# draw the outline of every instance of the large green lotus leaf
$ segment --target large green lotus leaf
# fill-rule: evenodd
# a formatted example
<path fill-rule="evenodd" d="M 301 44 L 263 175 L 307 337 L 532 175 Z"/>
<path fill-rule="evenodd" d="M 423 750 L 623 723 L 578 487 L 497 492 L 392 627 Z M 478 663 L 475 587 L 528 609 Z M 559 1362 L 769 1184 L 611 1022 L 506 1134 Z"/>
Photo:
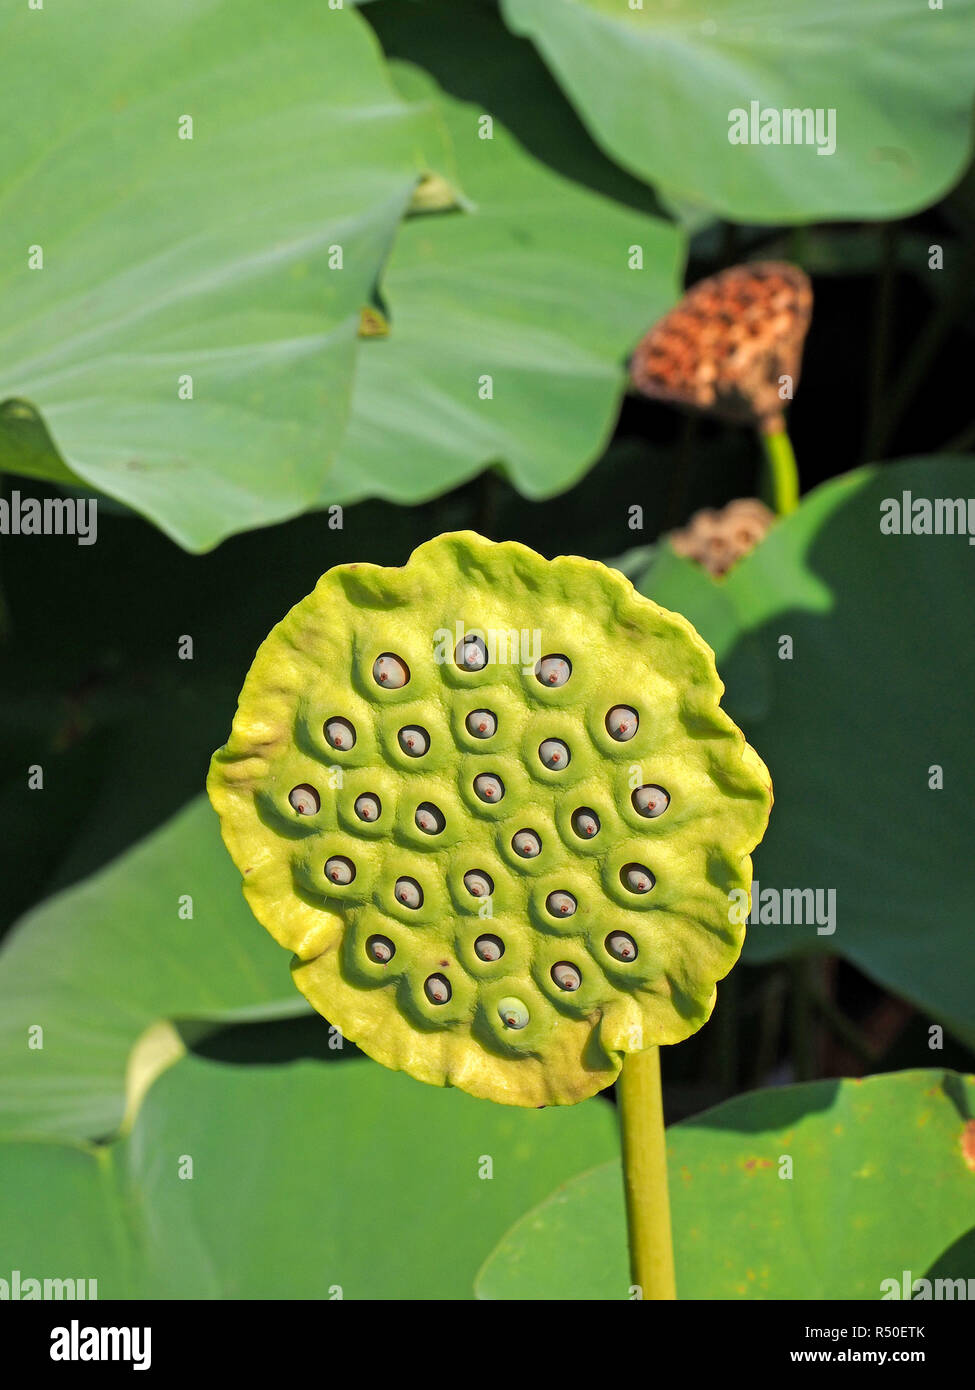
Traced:
<path fill-rule="evenodd" d="M 86 483 L 141 510 L 187 548 L 205 549 L 235 531 L 290 516 L 312 504 L 344 429 L 361 306 L 367 300 L 424 161 L 428 114 L 411 109 L 393 90 L 374 36 L 358 13 L 307 0 L 271 7 L 256 0 L 219 0 L 202 7 L 166 0 L 93 0 L 82 6 L 5 6 L 0 28 L 6 75 L 0 93 L 0 257 L 3 306 L 0 352 L 0 468 L 33 476 Z M 193 377 L 192 400 L 178 397 L 183 375 Z M 193 117 L 192 139 L 179 139 L 182 118 Z M 330 267 L 330 247 L 342 247 L 343 268 Z M 43 269 L 30 269 L 31 248 L 42 248 Z"/>
<path fill-rule="evenodd" d="M 380 288 L 390 320 L 390 334 L 363 340 L 357 362 L 348 432 L 320 495 L 323 504 L 374 495 L 406 502 L 437 495 L 495 463 L 525 497 L 547 497 L 570 486 L 599 455 L 612 428 L 625 384 L 623 365 L 633 342 L 677 299 L 684 234 L 648 211 L 652 200 L 600 158 L 529 46 L 511 38 L 492 14 L 453 0 L 447 4 L 379 6 L 369 12 L 388 51 L 415 60 L 393 64 L 399 89 L 411 100 L 431 102 L 440 116 L 454 155 L 451 166 L 437 169 L 461 207 L 410 217 L 402 226 Z M 483 115 L 493 118 L 493 139 L 478 138 Z M 642 249 L 642 269 L 629 268 L 633 246 Z M 481 398 L 481 382 L 490 377 L 493 396 Z M 429 74 L 454 85 L 447 92 Z"/>
<path fill-rule="evenodd" d="M 216 821 L 205 801 L 196 801 L 156 833 L 85 882 L 46 901 L 15 925 L 0 955 L 0 1134 L 94 1139 L 115 1131 L 148 1078 L 179 1052 L 178 1041 L 166 1021 L 273 1017 L 304 1012 L 272 942 L 256 927 L 240 895 L 239 878 L 223 851 Z M 184 917 L 186 895 L 192 899 L 192 918 Z"/>
<path fill-rule="evenodd" d="M 179 1298 L 455 1299 L 470 1296 L 477 1266 L 519 1213 L 582 1165 L 604 1162 L 617 1144 L 611 1108 L 598 1100 L 576 1108 L 516 1112 L 422 1085 L 363 1059 L 341 1064 L 313 1062 L 243 1067 L 186 1057 L 157 1081 L 143 1103 L 132 1136 L 96 1150 L 52 1143 L 0 1143 L 0 1267 L 27 1275 L 81 1275 L 99 1278 L 99 1298 L 146 1295 Z"/>
<path fill-rule="evenodd" d="M 706 206 L 729 218 L 751 223 L 898 217 L 932 203 L 960 177 L 969 156 L 974 75 L 972 34 L 975 17 L 974 0 L 954 0 L 935 12 L 921 0 L 792 0 L 786 8 L 777 0 L 648 0 L 637 8 L 623 0 L 504 0 L 503 10 L 514 30 L 534 40 L 594 136 L 624 167 L 661 186 L 671 198 Z M 729 114 L 754 102 L 761 108 L 835 110 L 835 152 L 820 155 L 815 144 L 731 144 Z"/>
<path fill-rule="evenodd" d="M 660 604 L 684 613 L 713 647 L 727 686 L 727 707 L 775 773 L 775 813 L 755 861 L 755 878 L 765 888 L 835 890 L 835 932 L 819 932 L 818 925 L 751 924 L 746 934 L 745 958 L 757 963 L 807 949 L 839 952 L 876 980 L 948 1024 L 967 1042 L 975 1038 L 975 1002 L 971 989 L 971 907 L 975 886 L 971 848 L 971 785 L 975 763 L 971 703 L 975 680 L 973 551 L 965 535 L 886 535 L 880 528 L 884 500 L 969 498 L 972 460 L 944 457 L 861 469 L 818 487 L 804 498 L 798 511 L 777 524 L 758 548 L 718 583 L 664 547 L 637 586 Z M 793 659 L 779 659 L 782 636 L 793 639 Z M 943 790 L 929 787 L 937 766 L 943 770 Z"/>
<path fill-rule="evenodd" d="M 974 1078 L 935 1070 L 914 1070 L 855 1081 L 825 1081 L 744 1095 L 668 1129 L 668 1163 L 679 1298 L 684 1299 L 878 1299 L 893 1291 L 881 1281 L 895 1279 L 902 1292 L 905 1269 L 915 1277 L 967 1278 L 964 1238 L 975 1224 Z M 620 1166 L 616 1160 L 575 1178 L 515 1224 L 488 1260 L 477 1279 L 478 1296 L 490 1299 L 626 1299 L 630 1288 Z"/>

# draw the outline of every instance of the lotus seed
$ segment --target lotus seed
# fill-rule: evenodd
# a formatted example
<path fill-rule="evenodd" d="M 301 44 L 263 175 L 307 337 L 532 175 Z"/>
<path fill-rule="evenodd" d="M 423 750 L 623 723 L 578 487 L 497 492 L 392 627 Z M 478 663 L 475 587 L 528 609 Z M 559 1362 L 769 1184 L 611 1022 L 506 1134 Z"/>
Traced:
<path fill-rule="evenodd" d="M 418 828 L 425 833 L 432 835 L 441 833 L 445 826 L 445 819 L 441 811 L 431 803 L 425 802 L 418 807 L 415 814 L 415 822 Z"/>
<path fill-rule="evenodd" d="M 356 743 L 356 733 L 354 727 L 350 721 L 341 717 L 333 717 L 324 724 L 324 734 L 329 746 L 338 751 L 349 751 Z"/>
<path fill-rule="evenodd" d="M 535 674 L 538 681 L 542 684 L 553 688 L 564 685 L 570 677 L 572 668 L 571 663 L 563 654 L 551 654 L 542 658 L 536 665 Z"/>
<path fill-rule="evenodd" d="M 640 815 L 649 818 L 654 818 L 664 814 L 670 803 L 670 795 L 661 787 L 653 784 L 649 784 L 636 789 L 633 793 L 631 799 L 634 807 Z"/>
<path fill-rule="evenodd" d="M 482 774 L 475 777 L 473 785 L 476 795 L 486 803 L 495 804 L 501 801 L 505 793 L 504 785 L 500 778 L 492 774 Z"/>
<path fill-rule="evenodd" d="M 387 937 L 380 935 L 373 935 L 367 940 L 366 947 L 367 952 L 374 961 L 381 964 L 386 964 L 395 953 L 395 946 Z"/>
<path fill-rule="evenodd" d="M 546 908 L 553 917 L 567 917 L 575 913 L 577 905 L 575 897 L 570 893 L 562 891 L 556 891 L 549 894 L 546 900 Z"/>
<path fill-rule="evenodd" d="M 552 770 L 561 770 L 569 764 L 570 754 L 568 747 L 563 741 L 556 739 L 546 739 L 540 745 L 538 751 L 540 759 L 545 766 Z"/>
<path fill-rule="evenodd" d="M 376 822 L 381 814 L 381 802 L 378 796 L 371 794 L 362 794 L 355 799 L 354 810 L 359 819 L 365 822 Z"/>
<path fill-rule="evenodd" d="M 551 974 L 553 980 L 560 989 L 569 992 L 577 990 L 581 984 L 581 974 L 575 966 L 567 962 L 559 962 L 552 967 Z"/>
<path fill-rule="evenodd" d="M 455 654 L 455 662 L 461 669 L 469 671 L 478 671 L 484 668 L 487 663 L 487 651 L 484 641 L 476 635 L 468 634 L 458 644 Z"/>
<path fill-rule="evenodd" d="M 416 910 L 423 904 L 423 892 L 416 880 L 408 877 L 402 877 L 397 879 L 395 886 L 395 894 L 399 902 L 411 909 Z"/>
<path fill-rule="evenodd" d="M 410 671 L 405 662 L 395 654 L 386 652 L 380 655 L 373 664 L 373 676 L 376 683 L 388 689 L 397 689 L 406 685 L 410 679 Z"/>
<path fill-rule="evenodd" d="M 614 931 L 607 936 L 605 943 L 607 951 L 618 960 L 628 962 L 634 960 L 638 954 L 636 944 L 632 937 L 623 931 Z"/>
<path fill-rule="evenodd" d="M 512 840 L 512 847 L 521 858 L 530 858 L 535 857 L 541 852 L 541 839 L 533 830 L 521 830 L 515 834 Z"/>
<path fill-rule="evenodd" d="M 344 885 L 352 882 L 356 875 L 356 868 L 352 861 L 344 856 L 332 856 L 325 863 L 325 874 L 333 883 Z"/>
<path fill-rule="evenodd" d="M 519 999 L 509 997 L 501 1000 L 498 1005 L 498 1013 L 505 1026 L 514 1030 L 520 1030 L 527 1026 L 529 1019 L 529 1014 L 526 1006 Z"/>
<path fill-rule="evenodd" d="M 573 814 L 571 822 L 574 831 L 581 839 L 591 839 L 599 832 L 601 824 L 599 819 L 595 812 L 589 808 L 578 808 Z"/>
<path fill-rule="evenodd" d="M 605 722 L 608 731 L 613 739 L 620 742 L 629 741 L 636 733 L 639 725 L 639 717 L 636 711 L 630 707 L 621 705 L 612 708 L 606 716 Z"/>
<path fill-rule="evenodd" d="M 490 710 L 473 710 L 467 717 L 465 722 L 467 729 L 474 737 L 486 739 L 492 737 L 497 729 L 497 718 Z"/>
<path fill-rule="evenodd" d="M 320 797 L 316 790 L 308 784 L 300 784 L 292 789 L 289 795 L 289 801 L 293 809 L 300 815 L 314 815 L 320 810 Z"/>
<path fill-rule="evenodd" d="M 474 897 L 488 897 L 492 895 L 494 890 L 494 881 L 486 872 L 473 870 L 465 873 L 463 881 L 466 888 Z"/>
<path fill-rule="evenodd" d="M 482 961 L 491 962 L 499 960 L 504 953 L 504 945 L 500 938 L 495 935 L 487 934 L 477 938 L 474 948 L 477 955 Z"/>
<path fill-rule="evenodd" d="M 447 1003 L 451 999 L 452 990 L 449 982 L 443 975 L 436 973 L 427 978 L 424 987 L 427 997 L 433 1004 L 440 1005 Z"/>
<path fill-rule="evenodd" d="M 649 869 L 642 865 L 631 863 L 624 866 L 620 873 L 620 877 L 624 886 L 632 892 L 641 894 L 650 891 L 655 883 L 655 877 Z"/>
<path fill-rule="evenodd" d="M 418 726 L 407 726 L 399 730 L 398 739 L 400 746 L 408 756 L 417 757 L 423 756 L 429 749 L 430 740 L 426 730 Z"/>

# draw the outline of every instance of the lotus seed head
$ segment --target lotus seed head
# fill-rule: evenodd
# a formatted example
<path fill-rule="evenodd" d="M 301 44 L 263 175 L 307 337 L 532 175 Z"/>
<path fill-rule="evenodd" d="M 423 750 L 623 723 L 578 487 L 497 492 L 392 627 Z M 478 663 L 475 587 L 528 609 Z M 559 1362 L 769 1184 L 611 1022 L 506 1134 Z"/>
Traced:
<path fill-rule="evenodd" d="M 332 717 L 324 724 L 324 732 L 326 740 L 330 747 L 338 751 L 349 751 L 356 743 L 356 730 L 350 721 L 341 717 Z"/>
<path fill-rule="evenodd" d="M 639 725 L 639 717 L 637 713 L 632 707 L 620 705 L 611 708 L 605 718 L 606 727 L 612 738 L 619 742 L 629 741 L 636 733 Z"/>
<path fill-rule="evenodd" d="M 649 869 L 642 865 L 630 863 L 623 867 L 620 874 L 621 881 L 626 888 L 633 893 L 642 894 L 650 891 L 655 883 L 655 877 Z"/>
<path fill-rule="evenodd" d="M 381 802 L 378 796 L 371 794 L 362 794 L 355 799 L 354 810 L 357 817 L 364 822 L 376 822 L 381 814 Z"/>
<path fill-rule="evenodd" d="M 553 980 L 560 989 L 569 992 L 577 990 L 581 984 L 581 975 L 578 969 L 570 963 L 562 961 L 557 963 L 552 967 L 551 974 Z"/>
<path fill-rule="evenodd" d="M 423 892 L 416 880 L 408 877 L 401 877 L 396 880 L 395 889 L 395 894 L 398 901 L 408 908 L 415 910 L 421 907 L 424 899 Z"/>
<path fill-rule="evenodd" d="M 356 875 L 356 869 L 354 863 L 345 856 L 332 856 L 325 862 L 325 873 L 329 880 L 338 885 L 345 885 L 351 883 Z"/>
<path fill-rule="evenodd" d="M 561 890 L 550 893 L 546 899 L 546 906 L 548 911 L 553 917 L 560 918 L 568 917 L 575 913 L 577 906 L 577 901 L 572 894 Z"/>
<path fill-rule="evenodd" d="M 572 669 L 571 662 L 562 654 L 550 654 L 542 658 L 537 664 L 535 670 L 536 678 L 542 685 L 553 688 L 564 685 L 570 677 Z"/>
<path fill-rule="evenodd" d="M 464 874 L 463 882 L 468 891 L 473 897 L 486 898 L 492 895 L 494 891 L 494 882 L 490 875 L 480 870 L 471 870 Z"/>
<path fill-rule="evenodd" d="M 493 774 L 481 774 L 474 778 L 473 786 L 475 793 L 481 800 L 489 804 L 498 804 L 504 796 L 505 790 L 503 783 L 499 777 Z"/>
<path fill-rule="evenodd" d="M 584 807 L 576 810 L 572 816 L 571 822 L 574 832 L 582 839 L 586 840 L 591 839 L 599 832 L 601 823 L 597 815 L 591 808 Z"/>
<path fill-rule="evenodd" d="M 298 815 L 308 816 L 316 814 L 320 809 L 320 798 L 318 792 L 311 786 L 307 784 L 301 784 L 294 787 L 289 794 L 289 803 Z"/>
<path fill-rule="evenodd" d="M 497 719 L 492 711 L 480 709 L 471 712 L 465 720 L 467 731 L 477 738 L 491 738 L 497 730 Z"/>
<path fill-rule="evenodd" d="M 418 807 L 415 814 L 415 822 L 418 828 L 425 833 L 432 835 L 441 833 L 445 826 L 445 819 L 441 811 L 433 803 L 425 802 Z"/>
<path fill-rule="evenodd" d="M 478 671 L 484 668 L 487 663 L 487 651 L 484 641 L 478 635 L 468 634 L 458 643 L 455 654 L 455 662 L 462 670 L 473 671 Z"/>
<path fill-rule="evenodd" d="M 373 667 L 373 677 L 377 684 L 388 689 L 397 689 L 406 685 L 410 679 L 410 671 L 405 662 L 395 654 L 387 652 L 376 658 Z"/>
<path fill-rule="evenodd" d="M 366 947 L 367 953 L 373 961 L 382 964 L 388 963 L 395 953 L 395 946 L 389 938 L 381 935 L 373 935 L 367 940 Z"/>
<path fill-rule="evenodd" d="M 546 739 L 540 745 L 538 751 L 541 762 L 549 769 L 559 771 L 563 769 L 569 764 L 571 755 L 567 746 L 562 740 L 554 739 Z"/>
<path fill-rule="evenodd" d="M 512 847 L 521 858 L 534 858 L 541 852 L 541 839 L 535 831 L 525 829 L 516 833 L 512 840 Z"/>
<path fill-rule="evenodd" d="M 410 757 L 421 757 L 428 751 L 430 744 L 429 736 L 426 730 L 418 726 L 406 726 L 398 731 L 398 741 L 401 748 Z"/>
<path fill-rule="evenodd" d="M 606 948 L 610 955 L 621 961 L 630 962 L 636 958 L 638 951 L 634 939 L 628 934 L 621 931 L 614 931 L 608 935 L 605 942 Z"/>
<path fill-rule="evenodd" d="M 667 791 L 661 787 L 653 784 L 648 784 L 636 789 L 633 793 L 631 799 L 634 807 L 640 815 L 649 818 L 655 818 L 663 814 L 667 809 L 670 803 L 670 797 Z"/>
<path fill-rule="evenodd" d="M 437 973 L 428 977 L 424 986 L 425 992 L 431 1003 L 438 1005 L 446 1004 L 450 999 L 452 992 L 451 986 L 446 977 L 441 974 Z"/>
<path fill-rule="evenodd" d="M 482 961 L 491 962 L 499 960 L 504 953 L 504 945 L 500 938 L 492 934 L 485 934 L 477 938 L 474 948 L 477 955 Z"/>
<path fill-rule="evenodd" d="M 520 1030 L 526 1027 L 529 1021 L 529 1013 L 527 1008 L 521 1000 L 511 997 L 507 997 L 498 1002 L 498 1013 L 505 1027 L 515 1030 Z"/>

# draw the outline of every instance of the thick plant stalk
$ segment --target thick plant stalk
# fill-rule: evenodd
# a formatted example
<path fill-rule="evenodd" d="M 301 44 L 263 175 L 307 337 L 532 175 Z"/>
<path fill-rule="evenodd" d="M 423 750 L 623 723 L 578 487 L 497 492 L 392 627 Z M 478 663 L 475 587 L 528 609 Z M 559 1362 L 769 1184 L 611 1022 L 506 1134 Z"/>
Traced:
<path fill-rule="evenodd" d="M 768 495 L 767 499 L 778 515 L 783 516 L 796 510 L 799 500 L 799 482 L 797 464 L 789 436 L 784 427 L 771 433 L 760 431 L 767 463 Z"/>
<path fill-rule="evenodd" d="M 631 1277 L 634 1285 L 639 1286 L 644 1300 L 675 1300 L 676 1292 L 667 1176 L 666 1149 L 658 1046 L 625 1056 L 617 1088 L 621 1127 L 623 1176 L 629 1240 Z"/>

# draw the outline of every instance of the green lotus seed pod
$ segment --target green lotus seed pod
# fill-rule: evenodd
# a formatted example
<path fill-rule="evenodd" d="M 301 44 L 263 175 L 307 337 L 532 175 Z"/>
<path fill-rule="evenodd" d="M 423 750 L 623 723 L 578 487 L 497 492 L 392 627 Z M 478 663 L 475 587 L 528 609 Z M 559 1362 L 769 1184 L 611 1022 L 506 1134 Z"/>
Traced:
<path fill-rule="evenodd" d="M 329 571 L 264 641 L 247 678 L 228 743 L 213 758 L 208 787 L 252 909 L 277 940 L 294 953 L 294 980 L 316 1008 L 373 1058 L 433 1084 L 453 1084 L 475 1095 L 524 1106 L 575 1103 L 613 1082 L 626 1052 L 682 1041 L 707 1021 L 719 981 L 739 957 L 747 913 L 729 910 L 731 891 L 751 888 L 750 853 L 764 832 L 772 799 L 768 771 L 718 704 L 723 690 L 709 649 L 686 620 L 641 597 L 618 572 L 572 556 L 549 561 L 522 546 L 456 532 L 423 544 L 400 570 L 347 564 Z"/>

